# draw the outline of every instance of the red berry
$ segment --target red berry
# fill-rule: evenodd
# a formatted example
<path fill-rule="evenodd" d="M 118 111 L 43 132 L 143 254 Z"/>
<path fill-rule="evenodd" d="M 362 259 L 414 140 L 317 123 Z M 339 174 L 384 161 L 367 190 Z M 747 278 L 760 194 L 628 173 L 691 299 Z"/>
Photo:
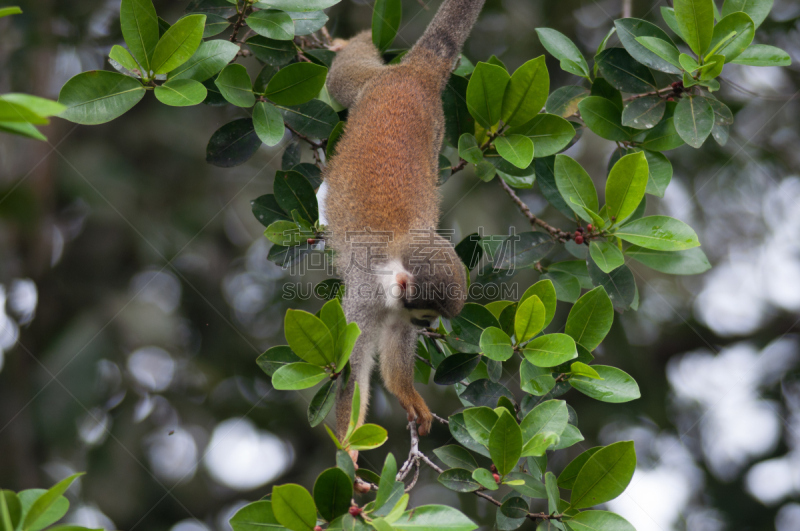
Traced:
<path fill-rule="evenodd" d="M 588 224 L 586 228 L 587 228 L 588 231 L 592 231 L 593 229 L 593 228 L 592 224 Z"/>
<path fill-rule="evenodd" d="M 496 483 L 500 484 L 500 477 L 498 473 L 493 473 L 493 477 Z"/>
<path fill-rule="evenodd" d="M 493 464 L 491 465 L 490 466 L 490 470 L 493 472 L 497 472 L 497 469 L 495 465 Z"/>
<path fill-rule="evenodd" d="M 580 245 L 584 243 L 584 239 L 582 235 L 579 235 L 574 238 L 575 243 Z"/>
<path fill-rule="evenodd" d="M 307 241 L 308 244 L 311 245 L 315 243 L 316 242 L 315 238 L 308 238 Z"/>
<path fill-rule="evenodd" d="M 322 527 L 320 526 L 315 526 L 314 529 L 314 531 L 322 531 Z"/>
<path fill-rule="evenodd" d="M 675 101 L 673 97 L 668 97 L 670 98 L 667 98 L 668 103 L 669 102 L 673 102 Z"/>
<path fill-rule="evenodd" d="M 358 516 L 362 513 L 362 509 L 359 507 L 355 506 L 351 506 L 349 509 L 349 514 L 354 517 Z"/>

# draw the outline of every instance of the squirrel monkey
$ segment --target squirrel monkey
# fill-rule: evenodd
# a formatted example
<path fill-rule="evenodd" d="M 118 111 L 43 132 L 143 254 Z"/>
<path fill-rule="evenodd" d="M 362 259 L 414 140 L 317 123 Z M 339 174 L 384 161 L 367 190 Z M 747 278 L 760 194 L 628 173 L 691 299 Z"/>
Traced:
<path fill-rule="evenodd" d="M 433 415 L 413 385 L 417 338 L 416 328 L 440 316 L 452 318 L 462 310 L 467 294 L 465 268 L 450 242 L 434 232 L 439 218 L 438 155 L 443 142 L 444 118 L 441 96 L 484 0 L 445 0 L 421 38 L 399 64 L 385 66 L 367 31 L 345 43 L 333 62 L 327 80 L 330 95 L 350 108 L 347 126 L 323 177 L 326 187 L 324 203 L 331 245 L 336 253 L 336 266 L 344 276 L 345 291 L 343 306 L 348 321 L 355 321 L 362 330 L 350 359 L 352 373 L 347 384 L 339 387 L 336 406 L 337 434 L 343 438 L 348 426 L 355 381 L 359 383 L 361 403 L 358 425 L 363 424 L 369 400 L 369 384 L 376 351 L 380 353 L 381 374 L 388 390 L 396 396 L 411 420 L 416 419 L 421 435 L 430 432 Z"/>

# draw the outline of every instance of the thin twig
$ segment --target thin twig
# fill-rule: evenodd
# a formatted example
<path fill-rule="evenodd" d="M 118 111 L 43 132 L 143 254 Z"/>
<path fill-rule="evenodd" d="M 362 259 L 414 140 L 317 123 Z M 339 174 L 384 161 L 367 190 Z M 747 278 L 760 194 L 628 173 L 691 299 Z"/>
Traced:
<path fill-rule="evenodd" d="M 533 225 L 537 225 L 545 229 L 553 237 L 562 242 L 565 242 L 573 238 L 573 234 L 552 226 L 532 214 L 529 208 L 517 195 L 514 191 L 501 177 L 496 179 L 515 203 L 523 214 L 529 221 Z"/>
<path fill-rule="evenodd" d="M 432 339 L 445 339 L 446 337 L 445 335 L 441 334 L 430 329 L 423 328 L 417 330 L 418 335 L 423 335 Z"/>
<path fill-rule="evenodd" d="M 449 420 L 446 419 L 439 416 L 434 413 L 432 413 L 432 417 L 433 416 L 435 420 L 439 421 L 439 422 L 444 424 L 449 425 Z"/>
<path fill-rule="evenodd" d="M 454 166 L 451 167 L 451 176 L 456 173 L 464 169 L 467 165 L 468 164 L 466 160 L 462 159 L 460 159 L 458 163 Z"/>
<path fill-rule="evenodd" d="M 416 354 L 416 359 L 431 367 L 431 368 L 435 368 L 432 363 L 428 360 L 424 358 L 418 354 Z"/>
<path fill-rule="evenodd" d="M 229 39 L 230 41 L 235 43 L 238 35 L 238 33 L 244 24 L 247 17 L 247 13 L 250 8 L 250 3 L 249 5 L 246 1 L 237 18 L 236 22 L 234 23 L 231 35 Z"/>
<path fill-rule="evenodd" d="M 325 147 L 323 142 L 318 142 L 311 139 L 305 135 L 298 132 L 292 126 L 285 122 L 285 126 L 294 134 L 309 144 L 316 149 L 324 149 Z"/>
<path fill-rule="evenodd" d="M 628 102 L 637 99 L 649 96 L 657 95 L 659 96 L 664 93 L 669 92 L 674 90 L 674 87 L 671 86 L 645 93 L 638 94 L 628 97 L 622 101 Z"/>

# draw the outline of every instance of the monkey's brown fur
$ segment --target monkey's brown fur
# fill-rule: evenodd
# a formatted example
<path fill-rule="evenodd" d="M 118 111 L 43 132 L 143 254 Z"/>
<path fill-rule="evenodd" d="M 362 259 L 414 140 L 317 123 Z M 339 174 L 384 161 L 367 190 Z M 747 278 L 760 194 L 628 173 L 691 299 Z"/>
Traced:
<path fill-rule="evenodd" d="M 444 123 L 441 95 L 463 44 L 485 0 L 445 0 L 425 33 L 400 64 L 385 66 L 367 31 L 349 41 L 337 55 L 328 74 L 328 87 L 332 96 L 350 108 L 348 124 L 323 177 L 329 189 L 325 203 L 331 244 L 337 254 L 337 266 L 345 271 L 345 312 L 349 321 L 357 321 L 362 331 L 351 358 L 352 374 L 348 385 L 340 387 L 337 399 L 337 432 L 341 438 L 347 428 L 354 380 L 359 382 L 362 399 L 359 425 L 363 422 L 367 407 L 373 348 L 381 351 L 381 374 L 388 390 L 396 395 L 411 419 L 417 418 L 422 435 L 430 430 L 432 418 L 429 408 L 413 386 L 413 372 L 417 338 L 415 328 L 407 316 L 408 311 L 431 311 L 450 318 L 459 313 L 466 297 L 466 278 L 463 265 L 448 242 L 440 250 L 453 267 L 444 271 L 428 262 L 408 279 L 416 285 L 439 285 L 456 286 L 462 290 L 458 295 L 405 302 L 405 310 L 387 310 L 372 299 L 352 299 L 347 297 L 357 288 L 377 285 L 373 274 L 352 271 L 352 260 L 365 259 L 365 251 L 352 243 L 370 238 L 347 236 L 366 230 L 392 233 L 383 250 L 387 262 L 396 261 L 408 272 L 412 269 L 412 231 L 435 230 L 439 218 L 438 155 L 443 141 Z"/>

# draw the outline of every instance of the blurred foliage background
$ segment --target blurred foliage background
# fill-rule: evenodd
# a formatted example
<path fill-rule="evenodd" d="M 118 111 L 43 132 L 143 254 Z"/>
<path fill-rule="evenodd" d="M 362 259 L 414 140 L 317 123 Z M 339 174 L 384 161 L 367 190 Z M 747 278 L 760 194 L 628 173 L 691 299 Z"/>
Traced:
<path fill-rule="evenodd" d="M 317 311 L 322 301 L 284 298 L 285 283 L 302 283 L 301 293 L 324 278 L 319 271 L 293 276 L 265 259 L 269 246 L 248 202 L 269 191 L 283 149 L 263 147 L 247 164 L 231 169 L 214 168 L 203 161 L 210 133 L 242 112 L 231 107 L 169 108 L 149 98 L 110 124 L 86 128 L 55 119 L 47 129 L 48 143 L 0 136 L 0 485 L 16 490 L 49 485 L 73 471 L 89 472 L 71 492 L 70 521 L 108 529 L 194 531 L 224 530 L 235 509 L 268 493 L 274 481 L 310 484 L 319 472 L 333 464 L 333 446 L 322 429 L 310 429 L 304 417 L 310 396 L 274 391 L 254 359 L 271 345 L 283 344 L 282 319 L 287 307 Z M 800 4 L 794 0 L 776 0 L 756 40 L 788 50 L 794 66 L 782 69 L 726 66 L 720 97 L 737 113 L 728 143 L 722 148 L 709 139 L 699 151 L 685 146 L 669 154 L 676 173 L 664 199 L 650 201 L 648 210 L 678 217 L 695 227 L 715 269 L 698 277 L 667 277 L 631 264 L 640 287 L 641 308 L 618 318 L 599 352 L 603 362 L 623 368 L 641 384 L 643 399 L 619 406 L 570 395 L 587 440 L 572 450 L 634 438 L 640 463 L 629 490 L 611 504 L 640 530 L 795 530 L 800 528 L 800 218 Z M 106 65 L 108 49 L 121 41 L 118 0 L 20 1 L 24 14 L 0 20 L 0 92 L 25 92 L 52 98 L 71 75 Z M 475 63 L 495 53 L 511 70 L 544 51 L 532 29 L 551 26 L 574 39 L 590 56 L 622 11 L 622 0 L 489 0 L 464 53 Z M 527 225 L 500 188 L 463 171 L 443 185 L 443 228 L 455 230 L 455 241 L 483 226 L 487 234 L 506 234 L 509 225 Z M 389 450 L 402 460 L 408 450 L 404 412 L 375 380 L 372 416 L 389 429 L 390 443 L 362 456 L 362 465 L 377 470 Z M 331 34 L 344 38 L 370 26 L 372 9 L 368 0 L 344 0 L 329 11 Z M 421 34 L 439 2 L 406 0 L 396 47 L 406 48 Z M 569 151 L 596 179 L 604 175 L 612 146 L 587 132 Z M 459 503 L 459 495 L 437 486 L 434 473 L 425 469 L 410 503 Z M 447 416 L 460 406 L 456 396 L 431 385 L 419 388 L 436 414 Z M 462 494 L 461 509 L 489 530 L 494 512 Z M 633 1 L 633 15 L 661 24 L 658 8 L 668 1 Z M 534 213 L 564 224 L 557 212 L 541 211 L 546 206 L 535 188 L 521 194 Z M 189 2 L 156 0 L 157 12 L 170 22 L 177 19 Z M 446 444 L 451 436 L 439 425 L 422 444 L 425 451 Z M 548 57 L 553 88 L 577 82 Z M 524 271 L 515 277 L 523 290 L 536 275 Z"/>

